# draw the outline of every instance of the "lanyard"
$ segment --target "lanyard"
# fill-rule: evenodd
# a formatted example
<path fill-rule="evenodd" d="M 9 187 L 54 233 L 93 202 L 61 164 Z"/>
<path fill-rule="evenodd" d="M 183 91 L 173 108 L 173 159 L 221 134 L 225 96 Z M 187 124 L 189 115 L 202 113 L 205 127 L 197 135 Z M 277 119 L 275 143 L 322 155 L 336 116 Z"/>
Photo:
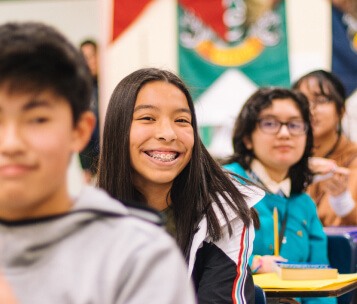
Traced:
<path fill-rule="evenodd" d="M 281 246 L 284 235 L 286 229 L 286 225 L 288 216 L 288 207 L 289 205 L 287 201 L 287 205 L 282 222 L 279 234 L 279 248 L 281 248 Z M 252 170 L 248 170 L 250 171 L 246 171 L 246 172 L 251 179 L 267 191 L 271 193 L 266 186 Z M 281 192 L 283 191 L 279 191 L 276 195 L 283 197 L 287 197 Z"/>

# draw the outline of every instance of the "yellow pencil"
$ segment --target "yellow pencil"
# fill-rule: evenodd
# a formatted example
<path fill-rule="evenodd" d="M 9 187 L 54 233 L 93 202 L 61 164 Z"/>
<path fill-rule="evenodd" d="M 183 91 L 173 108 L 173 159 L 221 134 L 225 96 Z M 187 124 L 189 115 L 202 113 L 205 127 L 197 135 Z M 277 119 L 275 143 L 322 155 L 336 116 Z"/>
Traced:
<path fill-rule="evenodd" d="M 279 238 L 278 221 L 278 212 L 277 207 L 274 207 L 273 213 L 274 231 L 274 254 L 275 256 L 279 256 Z"/>

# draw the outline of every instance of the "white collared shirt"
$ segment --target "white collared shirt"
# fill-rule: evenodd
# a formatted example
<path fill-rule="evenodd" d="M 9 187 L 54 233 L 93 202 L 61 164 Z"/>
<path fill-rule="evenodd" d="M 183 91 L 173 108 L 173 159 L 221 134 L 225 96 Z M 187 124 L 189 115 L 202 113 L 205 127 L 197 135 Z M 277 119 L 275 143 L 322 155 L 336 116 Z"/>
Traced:
<path fill-rule="evenodd" d="M 290 197 L 291 187 L 291 179 L 287 178 L 280 182 L 279 183 L 271 179 L 266 170 L 264 166 L 259 160 L 255 159 L 254 159 L 251 164 L 251 169 L 268 190 L 275 194 L 279 193 L 280 190 L 286 197 Z"/>

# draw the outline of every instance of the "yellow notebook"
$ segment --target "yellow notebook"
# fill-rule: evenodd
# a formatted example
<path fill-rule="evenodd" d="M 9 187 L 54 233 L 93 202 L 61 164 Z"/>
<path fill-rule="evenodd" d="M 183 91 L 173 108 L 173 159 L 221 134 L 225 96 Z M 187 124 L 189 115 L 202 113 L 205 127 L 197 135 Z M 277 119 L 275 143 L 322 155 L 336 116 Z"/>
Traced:
<path fill-rule="evenodd" d="M 311 290 L 320 288 L 340 283 L 353 281 L 357 281 L 357 273 L 349 274 L 338 274 L 337 279 L 315 280 L 284 280 L 280 279 L 276 273 L 266 273 L 264 274 L 257 274 L 253 275 L 254 284 L 259 286 L 264 289 L 269 289 L 269 288 L 273 289 L 277 288 L 280 289 L 287 288 L 285 289 L 307 290 Z"/>
<path fill-rule="evenodd" d="M 326 264 L 306 263 L 298 263 L 280 262 L 276 263 L 275 271 L 278 275 L 280 279 L 287 280 L 320 280 L 333 279 L 337 279 L 338 273 L 337 269 L 329 267 L 330 266 Z"/>
<path fill-rule="evenodd" d="M 338 273 L 337 269 L 333 268 L 319 269 L 294 269 L 282 268 L 278 268 L 276 272 L 281 279 L 286 280 L 320 280 L 333 279 L 337 279 L 338 275 Z"/>

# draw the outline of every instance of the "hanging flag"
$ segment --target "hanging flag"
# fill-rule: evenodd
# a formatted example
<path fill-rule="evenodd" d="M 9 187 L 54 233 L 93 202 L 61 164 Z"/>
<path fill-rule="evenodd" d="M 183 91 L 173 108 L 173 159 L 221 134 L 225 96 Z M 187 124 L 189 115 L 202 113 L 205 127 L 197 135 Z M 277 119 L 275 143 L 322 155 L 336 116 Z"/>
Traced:
<path fill-rule="evenodd" d="M 133 71 L 143 67 L 162 67 L 173 71 L 177 71 L 177 40 L 175 35 L 177 28 L 177 2 L 173 1 L 133 0 L 99 0 L 100 24 L 100 90 L 100 102 L 102 106 L 101 111 L 102 115 L 105 116 L 107 105 L 114 89 L 118 82 Z M 130 12 L 130 18 L 124 23 L 128 26 L 120 25 L 121 31 L 114 31 L 115 40 L 113 40 L 113 29 L 118 25 L 117 21 L 124 12 Z M 162 43 L 155 43 L 158 41 Z"/>
<path fill-rule="evenodd" d="M 211 0 L 209 6 L 205 0 L 179 0 L 179 71 L 182 76 L 197 89 L 195 93 L 196 98 L 201 94 L 225 71 L 229 68 L 239 69 L 258 85 L 272 85 L 289 86 L 290 82 L 286 33 L 285 12 L 285 5 L 283 0 L 273 11 L 268 9 L 254 20 L 253 17 L 256 12 L 247 5 L 249 1 L 237 0 L 222 1 L 218 0 Z"/>
<path fill-rule="evenodd" d="M 231 127 L 232 121 L 237 115 L 242 104 L 257 86 L 278 86 L 289 87 L 290 82 L 285 12 L 285 1 L 273 1 L 271 5 L 264 3 L 257 5 L 254 1 L 232 0 L 211 0 L 208 6 L 206 0 L 179 0 L 178 28 L 179 60 L 179 74 L 190 87 L 197 106 L 198 119 L 201 129 L 201 135 L 205 144 L 209 149 L 216 133 L 216 138 L 223 138 L 222 134 L 214 132 L 227 126 Z M 224 131 L 226 139 L 224 146 L 221 141 L 217 146 L 220 151 L 229 150 L 230 142 L 230 136 L 229 132 Z M 211 153 L 216 154 L 211 148 Z M 215 126 L 215 131 L 211 128 Z"/>
<path fill-rule="evenodd" d="M 113 33 L 112 40 L 114 40 L 132 23 L 134 19 L 138 17 L 138 16 L 144 8 L 151 0 L 134 0 L 136 1 L 128 0 L 113 0 Z"/>
<path fill-rule="evenodd" d="M 334 6 L 332 4 L 332 72 L 340 78 L 344 85 L 348 96 L 356 90 L 357 86 L 357 19 L 351 15 L 343 12 Z"/>

